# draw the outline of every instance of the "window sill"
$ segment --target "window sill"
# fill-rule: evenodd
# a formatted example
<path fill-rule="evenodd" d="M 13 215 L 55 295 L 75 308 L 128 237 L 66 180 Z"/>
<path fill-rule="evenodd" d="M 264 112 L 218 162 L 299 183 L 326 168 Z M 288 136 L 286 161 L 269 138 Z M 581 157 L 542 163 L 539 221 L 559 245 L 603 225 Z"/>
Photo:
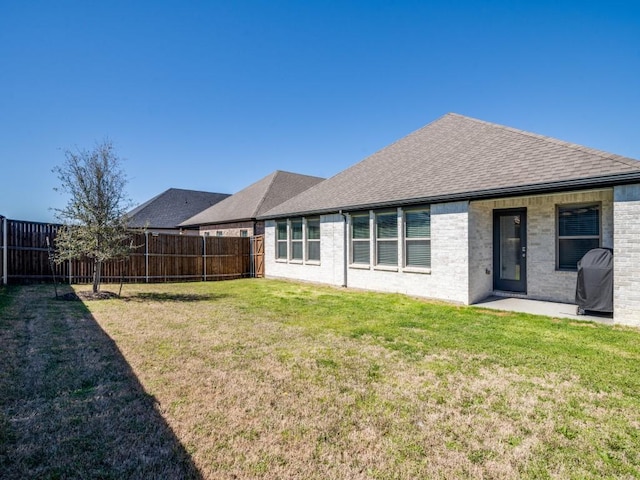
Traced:
<path fill-rule="evenodd" d="M 397 266 L 392 266 L 376 265 L 375 267 L 374 265 L 374 270 L 381 271 L 398 272 L 398 270 L 399 270 Z"/>
<path fill-rule="evenodd" d="M 431 274 L 431 270 L 430 268 L 410 267 L 406 267 L 402 269 L 403 274 L 404 273 L 408 273 L 427 274 Z"/>
<path fill-rule="evenodd" d="M 302 265 L 304 261 L 296 259 L 292 259 L 287 263 L 293 264 L 297 264 Z"/>
<path fill-rule="evenodd" d="M 368 264 L 351 264 L 350 263 L 349 268 L 354 269 L 366 270 L 370 270 L 370 265 Z"/>
<path fill-rule="evenodd" d="M 285 259 L 276 259 L 276 263 L 281 263 L 285 264 L 289 262 Z"/>
<path fill-rule="evenodd" d="M 305 263 L 306 265 L 315 266 L 320 266 L 320 261 L 311 260 L 307 260 Z"/>

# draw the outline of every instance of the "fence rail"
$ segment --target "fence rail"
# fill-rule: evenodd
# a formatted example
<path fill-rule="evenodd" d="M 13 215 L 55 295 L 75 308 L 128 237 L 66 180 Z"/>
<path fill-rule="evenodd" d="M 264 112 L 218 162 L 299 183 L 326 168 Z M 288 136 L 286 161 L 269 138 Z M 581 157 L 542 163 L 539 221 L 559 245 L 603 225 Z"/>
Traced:
<path fill-rule="evenodd" d="M 183 281 L 206 281 L 223 280 L 247 277 L 262 277 L 264 273 L 263 260 L 264 244 L 263 237 L 207 237 L 164 234 L 134 233 L 133 245 L 138 246 L 127 259 L 107 262 L 103 265 L 101 279 L 106 283 L 149 283 Z M 56 265 L 51 260 L 52 247 L 60 225 L 44 223 L 13 220 L 0 217 L 0 268 L 2 284 L 44 281 L 61 281 L 71 283 L 92 283 L 93 267 L 90 258 L 68 261 Z"/>

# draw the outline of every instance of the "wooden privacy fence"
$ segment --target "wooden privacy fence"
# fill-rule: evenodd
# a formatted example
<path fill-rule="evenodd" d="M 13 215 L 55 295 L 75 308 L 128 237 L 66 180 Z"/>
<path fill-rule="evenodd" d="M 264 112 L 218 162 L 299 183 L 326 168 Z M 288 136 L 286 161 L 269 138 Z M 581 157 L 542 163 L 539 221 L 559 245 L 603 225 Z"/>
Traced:
<path fill-rule="evenodd" d="M 211 237 L 142 233 L 134 233 L 132 239 L 136 248 L 128 259 L 106 262 L 102 269 L 102 280 L 107 283 L 125 282 L 129 283 L 187 281 L 209 281 L 264 276 L 264 237 Z M 71 283 L 92 283 L 92 262 L 88 259 L 68 261 L 58 265 L 53 264 L 50 259 L 55 237 L 60 225 L 12 220 L 0 217 L 0 247 L 2 251 L 0 262 L 1 282 L 5 284 L 56 280 Z"/>

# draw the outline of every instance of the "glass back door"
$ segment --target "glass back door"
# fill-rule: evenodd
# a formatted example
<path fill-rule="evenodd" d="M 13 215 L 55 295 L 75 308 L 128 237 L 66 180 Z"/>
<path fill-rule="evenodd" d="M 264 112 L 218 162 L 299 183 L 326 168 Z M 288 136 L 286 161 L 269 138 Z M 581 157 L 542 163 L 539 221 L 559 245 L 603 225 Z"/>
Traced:
<path fill-rule="evenodd" d="M 526 293 L 526 209 L 511 209 L 507 210 L 494 210 L 494 240 L 493 244 L 494 258 L 494 290 L 508 291 L 522 293 Z"/>

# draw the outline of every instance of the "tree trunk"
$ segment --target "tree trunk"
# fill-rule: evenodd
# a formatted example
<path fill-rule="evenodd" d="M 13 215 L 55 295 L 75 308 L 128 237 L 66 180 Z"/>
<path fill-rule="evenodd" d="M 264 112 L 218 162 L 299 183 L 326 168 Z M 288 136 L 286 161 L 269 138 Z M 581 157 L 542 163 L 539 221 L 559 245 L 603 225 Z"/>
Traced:
<path fill-rule="evenodd" d="M 102 262 L 98 260 L 95 260 L 94 263 L 93 287 L 92 291 L 94 292 L 92 293 L 97 293 L 99 290 L 100 285 L 101 273 Z"/>

